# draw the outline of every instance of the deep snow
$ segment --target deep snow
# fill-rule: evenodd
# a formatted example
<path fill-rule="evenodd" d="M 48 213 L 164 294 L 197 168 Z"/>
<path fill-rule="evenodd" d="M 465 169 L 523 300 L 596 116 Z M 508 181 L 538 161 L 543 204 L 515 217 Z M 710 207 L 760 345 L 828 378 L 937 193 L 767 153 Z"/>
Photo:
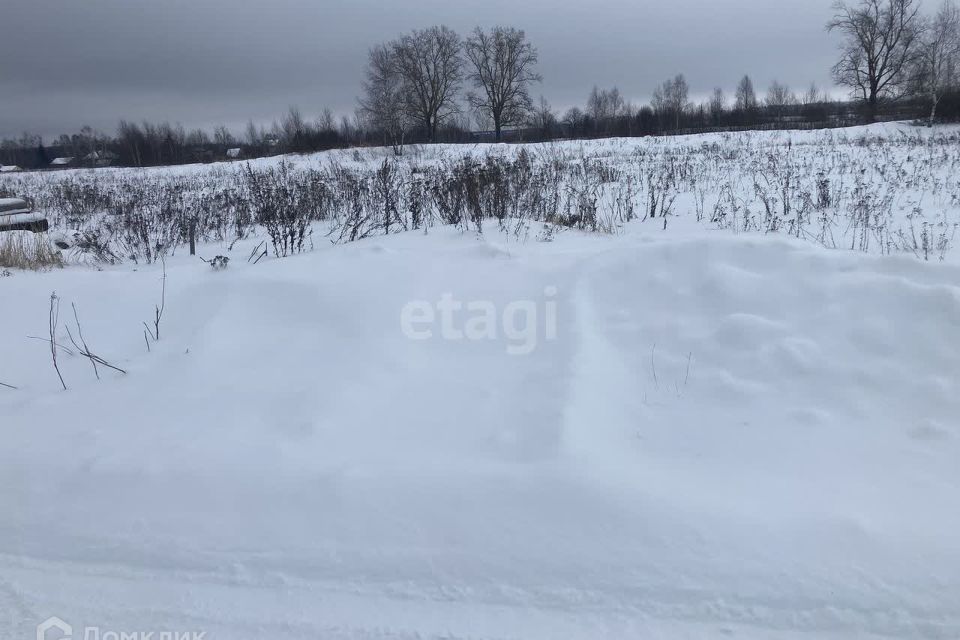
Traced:
<path fill-rule="evenodd" d="M 960 266 L 826 249 L 788 238 L 695 230 L 682 232 L 636 223 L 616 237 L 562 232 L 550 243 L 487 231 L 483 237 L 446 228 L 377 238 L 250 266 L 240 245 L 228 270 L 218 273 L 187 255 L 168 260 L 166 309 L 159 340 L 148 354 L 142 331 L 160 297 L 160 265 L 79 268 L 0 278 L 0 381 L 19 387 L 0 393 L 0 639 L 33 638 L 36 624 L 54 614 L 75 626 L 121 631 L 206 631 L 208 640 L 260 638 L 954 638 L 960 636 L 960 387 Z M 509 340 L 411 340 L 400 330 L 403 305 L 452 293 L 459 300 L 545 304 L 547 288 L 556 288 L 558 334 L 525 356 L 508 355 Z M 130 373 L 105 372 L 99 383 L 83 358 L 60 356 L 69 391 L 61 391 L 45 343 L 26 336 L 46 336 L 49 295 L 61 296 L 61 325 L 71 321 L 75 301 L 90 348 Z"/>

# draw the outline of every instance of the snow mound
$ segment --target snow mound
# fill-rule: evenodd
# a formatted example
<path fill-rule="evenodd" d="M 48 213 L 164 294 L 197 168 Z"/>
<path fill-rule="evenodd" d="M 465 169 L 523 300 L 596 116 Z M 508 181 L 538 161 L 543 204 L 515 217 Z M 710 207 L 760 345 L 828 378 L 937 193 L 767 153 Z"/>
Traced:
<path fill-rule="evenodd" d="M 519 243 L 490 232 L 484 239 L 439 229 L 431 235 L 403 234 L 253 266 L 238 260 L 220 274 L 184 257 L 168 261 L 162 338 L 147 353 L 142 330 L 160 296 L 160 266 L 75 269 L 0 281 L 5 306 L 0 321 L 0 379 L 20 389 L 0 389 L 0 612 L 0 637 L 28 637 L 47 615 L 103 629 L 206 630 L 208 638 L 390 638 L 859 637 L 956 637 L 960 632 L 960 553 L 959 468 L 960 268 L 816 249 L 798 242 L 754 237 L 596 238 L 567 232 L 550 243 Z M 504 331 L 491 339 L 442 339 L 410 340 L 401 329 L 401 310 L 412 301 L 436 302 L 446 294 L 503 308 L 529 300 L 543 316 L 551 299 L 556 302 L 556 335 L 538 334 L 529 356 L 511 356 Z M 60 356 L 69 391 L 59 391 L 46 343 L 24 337 L 45 335 L 49 294 L 77 303 L 87 341 L 95 352 L 129 371 L 96 381 L 87 360 Z"/>

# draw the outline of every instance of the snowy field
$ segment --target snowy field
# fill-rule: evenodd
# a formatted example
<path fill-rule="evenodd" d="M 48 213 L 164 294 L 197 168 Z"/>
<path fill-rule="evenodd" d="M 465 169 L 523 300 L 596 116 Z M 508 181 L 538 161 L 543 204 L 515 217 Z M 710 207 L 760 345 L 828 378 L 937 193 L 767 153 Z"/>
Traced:
<path fill-rule="evenodd" d="M 592 225 L 570 217 L 527 215 L 525 203 L 506 218 L 445 224 L 442 211 L 415 222 L 404 206 L 389 235 L 379 220 L 356 242 L 330 243 L 359 222 L 334 214 L 310 221 L 312 249 L 284 258 L 246 259 L 267 236 L 256 224 L 234 236 L 234 221 L 204 223 L 198 254 L 231 256 L 229 268 L 216 272 L 181 248 L 156 263 L 118 229 L 105 239 L 115 260 L 71 250 L 66 268 L 0 276 L 0 383 L 0 432 L 0 639 L 31 639 L 39 622 L 56 615 L 82 632 L 205 632 L 205 639 L 393 639 L 958 638 L 960 625 L 960 261 L 951 236 L 960 215 L 959 129 L 885 125 L 845 132 L 718 135 L 546 145 L 532 149 L 539 163 L 580 163 L 559 193 L 580 214 L 591 171 L 599 174 Z M 57 181 L 177 180 L 227 183 L 244 169 L 239 165 L 30 174 L 0 179 L 0 187 L 53 204 Z M 324 169 L 334 162 L 376 172 L 386 153 L 367 150 L 293 158 L 293 170 Z M 412 149 L 398 174 L 413 177 L 466 148 Z M 59 231 L 104 225 L 104 210 L 69 214 L 55 210 Z M 65 392 L 50 360 L 49 311 L 53 291 L 61 303 L 56 334 Z M 92 367 L 66 335 L 78 341 L 73 302 L 89 349 L 128 373 Z M 515 156 L 521 147 L 480 146 L 469 154 Z M 165 300 L 158 340 L 150 339 L 156 306 Z M 649 203 L 665 194 L 670 206 L 650 216 Z M 282 162 L 273 158 L 252 163 L 264 171 Z M 466 306 L 444 317 L 444 300 Z"/>

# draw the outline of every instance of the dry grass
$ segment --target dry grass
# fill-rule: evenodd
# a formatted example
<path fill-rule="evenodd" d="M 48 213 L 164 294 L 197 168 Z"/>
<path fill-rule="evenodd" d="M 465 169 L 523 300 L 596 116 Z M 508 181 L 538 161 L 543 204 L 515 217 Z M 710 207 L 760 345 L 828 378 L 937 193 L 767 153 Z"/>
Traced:
<path fill-rule="evenodd" d="M 35 233 L 21 231 L 13 232 L 0 232 L 0 268 L 10 268 L 28 270 L 45 270 L 55 267 L 63 267 L 63 259 L 60 253 L 51 243 L 45 233 Z"/>

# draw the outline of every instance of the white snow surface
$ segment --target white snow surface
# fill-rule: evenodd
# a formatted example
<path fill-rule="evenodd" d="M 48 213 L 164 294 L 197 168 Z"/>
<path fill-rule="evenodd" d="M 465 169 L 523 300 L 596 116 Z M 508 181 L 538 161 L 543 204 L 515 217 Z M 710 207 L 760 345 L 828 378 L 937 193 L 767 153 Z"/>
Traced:
<path fill-rule="evenodd" d="M 960 266 L 827 249 L 791 238 L 630 224 L 617 237 L 562 231 L 551 243 L 488 230 L 482 236 L 448 228 L 376 238 L 255 265 L 244 262 L 250 247 L 237 245 L 229 268 L 219 273 L 184 254 L 166 261 L 166 305 L 158 341 L 148 353 L 142 331 L 161 295 L 161 266 L 78 267 L 0 278 L 0 383 L 0 427 L 0 639 L 34 638 L 36 624 L 54 614 L 75 627 L 122 631 L 205 631 L 207 640 L 236 639 L 957 638 L 960 634 Z M 401 309 L 412 300 L 488 300 L 501 310 L 516 299 L 543 303 L 550 287 L 556 288 L 558 334 L 525 356 L 508 355 L 509 340 L 410 340 L 401 330 Z M 49 360 L 47 329 L 50 292 L 60 296 L 60 341 L 76 306 L 90 349 L 129 372 L 124 376 L 64 354 L 58 359 L 69 391 L 63 391 Z"/>

